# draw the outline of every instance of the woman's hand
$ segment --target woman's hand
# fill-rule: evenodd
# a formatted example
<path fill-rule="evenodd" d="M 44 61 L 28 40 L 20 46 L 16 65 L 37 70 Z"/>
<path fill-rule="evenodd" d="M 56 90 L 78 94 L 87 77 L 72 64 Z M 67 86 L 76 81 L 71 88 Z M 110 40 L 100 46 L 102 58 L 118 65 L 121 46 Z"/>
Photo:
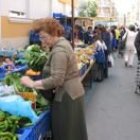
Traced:
<path fill-rule="evenodd" d="M 20 81 L 21 81 L 22 84 L 30 88 L 33 88 L 34 86 L 34 82 L 31 78 L 27 76 L 23 76 Z"/>

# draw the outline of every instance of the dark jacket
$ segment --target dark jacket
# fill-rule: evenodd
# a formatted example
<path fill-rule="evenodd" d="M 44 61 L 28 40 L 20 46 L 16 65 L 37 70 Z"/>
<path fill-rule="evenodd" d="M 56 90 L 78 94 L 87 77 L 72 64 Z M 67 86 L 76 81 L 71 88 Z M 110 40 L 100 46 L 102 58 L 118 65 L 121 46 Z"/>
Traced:
<path fill-rule="evenodd" d="M 108 52 L 112 51 L 111 50 L 111 38 L 110 33 L 106 31 L 107 32 L 102 32 L 102 35 L 101 33 L 102 38 L 105 43 L 107 47 Z"/>
<path fill-rule="evenodd" d="M 134 43 L 137 51 L 137 55 L 139 60 L 140 60 L 140 30 L 137 35 Z"/>
<path fill-rule="evenodd" d="M 85 45 L 86 44 L 92 44 L 93 42 L 93 34 L 91 32 L 87 31 L 84 36 Z"/>
<path fill-rule="evenodd" d="M 35 44 L 41 45 L 41 42 L 39 37 L 39 33 L 35 31 L 31 30 L 29 36 L 29 41 L 30 45 Z"/>

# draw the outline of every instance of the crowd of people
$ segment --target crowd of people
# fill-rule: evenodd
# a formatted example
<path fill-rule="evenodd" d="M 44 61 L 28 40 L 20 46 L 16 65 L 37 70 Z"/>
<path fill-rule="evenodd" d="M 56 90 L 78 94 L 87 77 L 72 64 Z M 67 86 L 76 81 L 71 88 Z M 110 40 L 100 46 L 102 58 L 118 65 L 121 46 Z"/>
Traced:
<path fill-rule="evenodd" d="M 135 92 L 136 94 L 140 94 L 140 33 L 139 28 L 138 28 L 134 25 L 130 25 L 126 27 L 122 26 L 121 27 L 113 26 L 109 28 L 106 27 L 102 25 L 95 26 L 94 29 L 90 26 L 88 27 L 87 31 L 78 25 L 76 25 L 74 31 L 74 35 L 76 39 L 76 41 L 79 40 L 84 44 L 89 45 L 94 44 L 97 49 L 97 51 L 99 50 L 103 50 L 105 55 L 105 59 L 104 64 L 100 63 L 100 65 L 99 65 L 101 69 L 104 69 L 104 77 L 108 77 L 108 68 L 110 64 L 109 61 L 109 57 L 111 54 L 112 53 L 117 52 L 120 57 L 123 58 L 125 68 L 133 68 L 134 66 L 134 60 L 135 54 L 137 54 L 138 62 L 137 68 L 136 83 L 136 88 Z"/>

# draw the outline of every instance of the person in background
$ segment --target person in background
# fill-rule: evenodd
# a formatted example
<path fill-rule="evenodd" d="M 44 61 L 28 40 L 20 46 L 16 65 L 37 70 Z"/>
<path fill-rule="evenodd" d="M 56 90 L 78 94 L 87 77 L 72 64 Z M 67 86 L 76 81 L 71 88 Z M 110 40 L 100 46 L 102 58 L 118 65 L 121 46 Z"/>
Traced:
<path fill-rule="evenodd" d="M 85 44 L 91 45 L 93 42 L 93 30 L 91 26 L 89 26 L 87 32 L 85 34 Z"/>
<path fill-rule="evenodd" d="M 122 39 L 123 36 L 126 32 L 126 30 L 124 26 L 121 26 L 120 29 L 120 38 Z"/>
<path fill-rule="evenodd" d="M 126 31 L 125 35 L 124 33 L 123 39 L 127 38 L 126 39 L 126 46 L 125 50 L 124 55 L 125 66 L 128 67 L 126 66 L 130 67 L 133 67 L 134 56 L 136 52 L 136 51 L 134 43 L 137 33 L 136 31 L 135 33 L 135 26 L 134 25 L 130 25 L 128 29 L 128 31 Z"/>
<path fill-rule="evenodd" d="M 116 45 L 116 47 L 114 48 L 118 49 L 118 45 L 120 36 L 120 32 L 117 27 L 118 26 L 114 26 L 115 32 Z"/>
<path fill-rule="evenodd" d="M 94 38 L 94 43 L 96 51 L 95 56 L 96 61 L 95 66 L 94 80 L 97 81 L 101 81 L 103 80 L 105 76 L 104 74 L 106 62 L 105 52 L 107 49 L 107 48 L 104 41 L 102 40 L 101 33 L 100 35 L 99 33 L 95 35 Z"/>
<path fill-rule="evenodd" d="M 37 24 L 38 22 L 38 20 L 35 20 L 33 24 L 33 29 L 30 31 L 29 36 L 29 43 L 30 45 L 35 44 L 41 45 L 41 41 L 40 40 L 38 30 L 39 32 L 39 25 Z"/>
<path fill-rule="evenodd" d="M 117 50 L 116 49 L 117 42 L 116 41 L 116 36 L 114 28 L 111 28 L 112 39 L 111 46 L 113 51 Z"/>
<path fill-rule="evenodd" d="M 105 43 L 105 44 L 107 47 L 108 55 L 111 51 L 111 37 L 110 32 L 106 29 L 107 28 L 103 26 L 99 29 L 101 30 L 101 35 L 102 39 Z"/>
<path fill-rule="evenodd" d="M 139 31 L 135 39 L 135 42 L 134 43 L 136 48 L 137 54 L 138 63 L 137 64 L 137 68 L 136 81 L 136 86 L 135 93 L 140 95 L 140 31 Z"/>
<path fill-rule="evenodd" d="M 64 36 L 67 40 L 71 41 L 72 37 L 72 31 L 71 20 L 67 20 L 66 17 L 61 17 L 63 18 L 57 19 L 64 28 Z"/>
<path fill-rule="evenodd" d="M 95 25 L 93 32 L 93 36 L 95 36 L 101 34 L 101 29 L 100 31 L 101 25 L 97 25 L 96 27 Z"/>
<path fill-rule="evenodd" d="M 57 20 L 49 18 L 47 18 L 39 21 L 40 29 L 39 33 L 40 35 L 41 42 L 51 49 L 51 51 L 48 60 L 45 65 L 43 71 L 43 78 L 40 80 L 34 81 L 27 76 L 23 76 L 21 79 L 21 83 L 28 87 L 38 89 L 46 90 L 55 88 L 55 96 L 52 105 L 52 126 L 53 140 L 88 140 L 85 120 L 84 101 L 84 94 L 85 94 L 83 86 L 80 79 L 78 67 L 77 69 L 77 61 L 75 55 L 71 46 L 69 42 L 63 37 L 64 33 L 64 29 Z M 49 75 L 48 79 L 45 77 Z"/>
<path fill-rule="evenodd" d="M 74 28 L 74 40 L 75 46 L 82 45 L 84 44 L 84 32 L 81 26 L 79 25 L 75 25 Z"/>
<path fill-rule="evenodd" d="M 126 32 L 126 30 L 124 26 L 122 26 L 119 28 L 120 32 L 120 37 L 118 45 L 118 54 L 123 58 L 126 45 L 126 37 L 124 40 L 123 37 Z"/>
<path fill-rule="evenodd" d="M 70 24 L 71 23 L 66 23 L 68 24 L 64 27 L 65 31 L 65 34 L 64 35 L 67 40 L 71 41 L 72 35 L 72 28 Z"/>
<path fill-rule="evenodd" d="M 104 42 L 107 48 L 108 49 L 103 50 L 105 51 L 105 56 L 106 60 L 105 64 L 104 75 L 106 79 L 108 76 L 108 55 L 110 54 L 111 50 L 111 36 L 109 31 L 107 31 L 106 27 L 102 26 L 100 29 L 101 31 L 101 35 L 102 39 Z"/>
<path fill-rule="evenodd" d="M 103 51 L 107 50 L 107 47 L 103 39 L 102 38 L 101 34 L 97 34 L 95 37 L 95 39 L 94 44 L 97 51 L 99 50 L 103 50 Z"/>

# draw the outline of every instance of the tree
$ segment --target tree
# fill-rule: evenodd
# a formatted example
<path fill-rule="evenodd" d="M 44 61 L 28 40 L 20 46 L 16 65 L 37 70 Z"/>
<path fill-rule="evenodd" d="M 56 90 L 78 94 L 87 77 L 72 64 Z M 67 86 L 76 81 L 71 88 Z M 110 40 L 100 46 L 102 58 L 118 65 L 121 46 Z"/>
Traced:
<path fill-rule="evenodd" d="M 79 15 L 85 17 L 96 17 L 97 15 L 97 5 L 95 0 L 89 0 L 89 1 L 82 4 L 79 11 Z"/>

